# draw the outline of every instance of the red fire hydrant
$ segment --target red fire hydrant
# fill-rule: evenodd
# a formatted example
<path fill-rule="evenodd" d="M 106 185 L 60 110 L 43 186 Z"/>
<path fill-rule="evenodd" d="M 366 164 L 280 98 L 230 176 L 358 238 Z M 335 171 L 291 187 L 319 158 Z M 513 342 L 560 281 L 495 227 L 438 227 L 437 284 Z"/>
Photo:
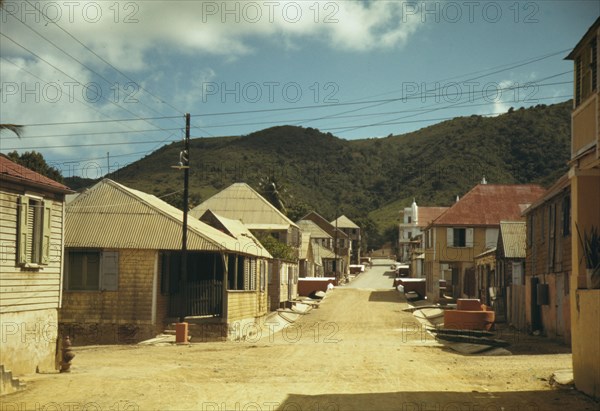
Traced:
<path fill-rule="evenodd" d="M 62 358 L 60 370 L 61 373 L 65 372 L 70 372 L 71 361 L 75 356 L 71 348 L 72 344 L 70 340 L 69 336 L 66 336 L 63 341 L 62 348 Z"/>

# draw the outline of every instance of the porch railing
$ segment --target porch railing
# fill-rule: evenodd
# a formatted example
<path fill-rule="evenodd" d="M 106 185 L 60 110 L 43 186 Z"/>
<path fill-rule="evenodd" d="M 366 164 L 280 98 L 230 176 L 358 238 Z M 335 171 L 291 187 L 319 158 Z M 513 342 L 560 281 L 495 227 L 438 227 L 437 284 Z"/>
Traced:
<path fill-rule="evenodd" d="M 184 316 L 209 316 L 218 317 L 222 315 L 223 297 L 223 285 L 222 281 L 208 280 L 192 283 L 188 283 L 184 290 L 185 298 Z M 175 317 L 180 316 L 181 298 L 181 293 L 170 294 L 169 303 L 169 315 Z"/>

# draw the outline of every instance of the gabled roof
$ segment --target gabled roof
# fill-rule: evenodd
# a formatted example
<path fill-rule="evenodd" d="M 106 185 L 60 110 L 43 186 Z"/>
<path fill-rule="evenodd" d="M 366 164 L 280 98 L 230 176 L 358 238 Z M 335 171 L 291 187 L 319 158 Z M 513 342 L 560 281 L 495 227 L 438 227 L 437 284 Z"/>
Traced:
<path fill-rule="evenodd" d="M 297 227 L 294 223 L 246 183 L 235 183 L 211 197 L 190 211 L 190 215 L 197 218 L 201 216 L 205 211 L 209 209 L 221 216 L 231 219 L 239 220 L 247 227 L 251 229 L 286 229 L 290 226 Z"/>
<path fill-rule="evenodd" d="M 243 243 L 249 246 L 259 245 L 262 247 L 259 241 L 241 221 L 230 219 L 220 216 L 208 209 L 199 220 L 237 239 L 244 239 Z"/>
<path fill-rule="evenodd" d="M 175 250 L 181 249 L 181 242 L 183 218 L 183 212 L 160 199 L 152 195 L 126 187 L 109 179 L 104 179 L 80 195 L 66 206 L 65 247 L 81 247 Z M 220 220 L 225 226 L 227 232 L 223 232 L 192 217 L 188 217 L 187 249 L 191 251 L 224 251 L 268 258 L 272 257 L 253 236 L 245 234 L 246 229 L 230 221 Z"/>
<path fill-rule="evenodd" d="M 297 222 L 297 224 L 302 232 L 309 233 L 311 238 L 316 239 L 331 239 L 332 237 L 326 232 L 317 225 L 314 221 L 310 220 L 301 220 Z"/>
<path fill-rule="evenodd" d="M 317 241 L 313 239 L 311 239 L 315 261 L 320 261 L 323 259 L 335 259 L 336 257 L 335 252 L 323 246 Z M 338 258 L 342 258 L 339 255 Z"/>
<path fill-rule="evenodd" d="M 335 227 L 337 225 L 338 228 L 346 229 L 349 228 L 355 229 L 359 229 L 360 227 L 344 215 L 343 215 L 332 221 L 331 220 L 330 224 Z"/>
<path fill-rule="evenodd" d="M 0 153 L 0 180 L 9 181 L 27 186 L 41 188 L 54 192 L 66 194 L 67 193 L 73 193 L 68 187 L 28 168 L 18 164 L 9 159 L 6 155 Z"/>
<path fill-rule="evenodd" d="M 310 220 L 317 224 L 317 225 L 332 237 L 336 237 L 340 239 L 348 239 L 348 235 L 338 228 L 336 233 L 336 229 L 334 225 L 333 225 L 323 217 L 314 211 L 308 212 L 308 214 L 301 218 L 301 220 Z"/>
<path fill-rule="evenodd" d="M 309 233 L 303 232 L 301 234 L 301 246 L 299 252 L 299 259 L 308 259 L 312 254 L 313 256 L 312 248 L 311 237 Z"/>
<path fill-rule="evenodd" d="M 529 207 L 524 210 L 523 214 L 526 214 L 537 208 L 546 202 L 559 194 L 565 190 L 570 190 L 570 185 L 571 183 L 567 172 L 558 179 L 546 192 L 532 203 Z"/>
<path fill-rule="evenodd" d="M 598 17 L 594 23 L 590 26 L 586 32 L 581 38 L 577 44 L 572 50 L 565 58 L 565 60 L 573 60 L 575 57 L 575 55 L 578 50 L 586 41 L 588 36 L 600 26 L 600 17 Z"/>
<path fill-rule="evenodd" d="M 522 212 L 546 191 L 539 185 L 510 185 L 478 184 L 447 210 L 432 222 L 432 226 L 498 226 L 501 220 L 520 220 Z"/>
<path fill-rule="evenodd" d="M 419 206 L 418 211 L 418 227 L 425 227 L 440 216 L 444 212 L 450 208 L 448 207 L 423 207 Z"/>
<path fill-rule="evenodd" d="M 526 258 L 526 223 L 523 221 L 501 221 L 499 234 L 501 246 L 505 258 Z"/>

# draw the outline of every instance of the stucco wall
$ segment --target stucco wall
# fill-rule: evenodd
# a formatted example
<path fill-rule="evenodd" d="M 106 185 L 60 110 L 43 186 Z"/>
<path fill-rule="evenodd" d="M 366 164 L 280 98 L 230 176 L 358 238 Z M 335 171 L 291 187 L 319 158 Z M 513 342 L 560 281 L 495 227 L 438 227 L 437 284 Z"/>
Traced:
<path fill-rule="evenodd" d="M 12 371 L 15 376 L 34 373 L 38 370 L 42 373 L 55 370 L 56 345 L 58 332 L 57 323 L 57 309 L 46 309 L 40 310 L 0 314 L 0 364 L 4 364 L 6 371 Z"/>

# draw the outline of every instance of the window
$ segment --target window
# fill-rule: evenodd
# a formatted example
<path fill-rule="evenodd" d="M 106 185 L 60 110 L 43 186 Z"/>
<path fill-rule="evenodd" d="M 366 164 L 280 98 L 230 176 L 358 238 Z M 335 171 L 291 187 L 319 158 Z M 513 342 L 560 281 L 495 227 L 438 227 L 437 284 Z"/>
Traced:
<path fill-rule="evenodd" d="M 591 82 L 591 90 L 596 92 L 597 88 L 597 70 L 598 66 L 597 53 L 597 40 L 595 37 L 590 44 L 590 63 L 591 77 L 592 75 Z"/>
<path fill-rule="evenodd" d="M 117 251 L 81 250 L 68 250 L 66 260 L 67 290 L 74 291 L 95 291 L 104 290 L 113 291 L 118 289 L 118 265 L 119 255 Z"/>
<path fill-rule="evenodd" d="M 257 268 L 257 259 L 234 254 L 230 254 L 228 258 L 228 290 L 256 290 Z"/>
<path fill-rule="evenodd" d="M 540 219 L 540 223 L 541 237 L 540 237 L 542 245 L 544 242 L 545 244 L 545 217 L 545 208 L 542 207 L 540 212 L 541 214 Z"/>
<path fill-rule="evenodd" d="M 261 260 L 263 261 L 260 261 L 260 292 L 264 292 L 266 288 L 266 273 L 267 271 L 266 266 L 267 262 L 265 260 Z"/>
<path fill-rule="evenodd" d="M 447 228 L 447 247 L 473 247 L 473 228 Z"/>
<path fill-rule="evenodd" d="M 534 223 L 534 217 L 532 212 L 528 217 L 527 224 L 527 246 L 531 247 L 533 243 Z"/>
<path fill-rule="evenodd" d="M 408 216 L 408 221 L 406 221 L 410 224 L 412 221 L 410 220 L 412 220 L 411 216 Z"/>
<path fill-rule="evenodd" d="M 51 230 L 51 209 L 50 202 L 46 202 L 41 199 L 28 196 L 22 196 L 19 198 L 18 217 L 18 237 L 17 245 L 18 249 L 17 258 L 17 264 L 22 265 L 45 265 L 49 263 L 50 242 Z"/>
<path fill-rule="evenodd" d="M 550 204 L 549 210 L 549 214 L 548 219 L 549 217 L 548 233 L 549 237 L 548 250 L 548 267 L 553 269 L 555 258 L 555 249 L 556 251 L 555 242 L 555 237 L 556 215 L 556 204 Z"/>
<path fill-rule="evenodd" d="M 562 235 L 565 237 L 570 235 L 571 209 L 570 202 L 570 198 L 571 197 L 567 196 L 563 198 L 562 205 Z"/>

